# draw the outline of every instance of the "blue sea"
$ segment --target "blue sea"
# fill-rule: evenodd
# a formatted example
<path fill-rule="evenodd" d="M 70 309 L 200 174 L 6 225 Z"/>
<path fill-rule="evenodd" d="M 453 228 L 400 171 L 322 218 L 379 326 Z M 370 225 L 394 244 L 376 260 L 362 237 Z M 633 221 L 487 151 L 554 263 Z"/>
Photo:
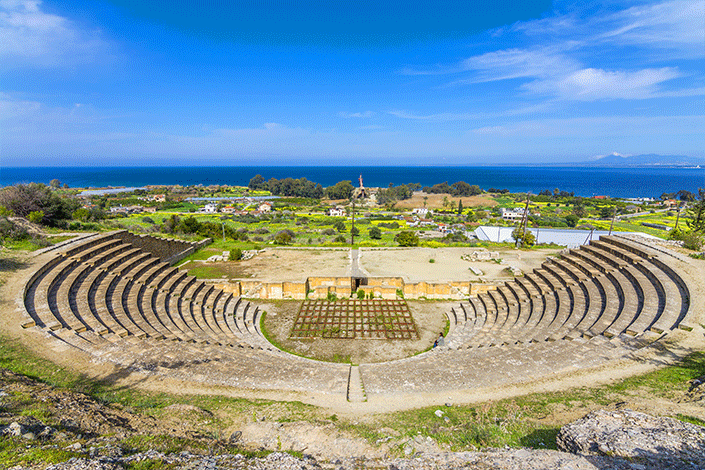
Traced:
<path fill-rule="evenodd" d="M 477 185 L 486 190 L 490 188 L 507 189 L 512 192 L 531 192 L 535 194 L 547 189 L 552 191 L 556 188 L 586 197 L 601 195 L 616 197 L 658 197 L 664 193 L 686 190 L 697 193 L 698 188 L 705 187 L 705 169 L 687 168 L 615 168 L 506 166 L 442 167 L 420 166 L 403 167 L 363 166 L 359 167 L 345 166 L 316 167 L 296 166 L 276 166 L 246 167 L 228 166 L 227 167 L 46 167 L 0 168 L 0 186 L 31 182 L 47 183 L 56 178 L 72 187 L 90 188 L 119 187 L 138 187 L 163 184 L 193 185 L 198 184 L 209 185 L 213 184 L 246 185 L 253 176 L 260 174 L 266 179 L 300 178 L 304 177 L 326 187 L 342 180 L 351 180 L 357 187 L 357 178 L 362 175 L 365 187 L 386 187 L 391 184 L 419 183 L 425 187 L 438 183 L 462 181 Z"/>

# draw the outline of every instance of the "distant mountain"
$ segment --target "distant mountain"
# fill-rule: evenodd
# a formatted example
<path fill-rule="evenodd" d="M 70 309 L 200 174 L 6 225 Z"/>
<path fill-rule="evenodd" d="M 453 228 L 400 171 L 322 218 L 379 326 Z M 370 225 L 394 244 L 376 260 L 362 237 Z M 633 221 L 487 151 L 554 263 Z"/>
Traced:
<path fill-rule="evenodd" d="M 630 156 L 624 156 L 616 154 L 603 156 L 591 161 L 582 162 L 578 165 L 585 166 L 614 167 L 691 167 L 700 166 L 705 168 L 705 158 L 693 157 L 677 155 L 664 155 L 650 154 Z"/>

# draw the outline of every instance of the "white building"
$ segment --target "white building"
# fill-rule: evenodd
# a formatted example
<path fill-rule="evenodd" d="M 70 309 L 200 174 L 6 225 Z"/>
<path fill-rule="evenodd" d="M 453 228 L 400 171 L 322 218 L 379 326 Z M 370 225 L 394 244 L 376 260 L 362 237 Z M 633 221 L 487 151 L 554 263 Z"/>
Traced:
<path fill-rule="evenodd" d="M 425 218 L 428 214 L 429 210 L 424 207 L 420 207 L 422 208 L 415 208 L 412 210 L 412 214 L 419 216 L 421 218 Z"/>
<path fill-rule="evenodd" d="M 329 216 L 338 217 L 344 217 L 346 214 L 345 208 L 341 206 L 337 206 L 328 210 L 328 214 Z"/>
<path fill-rule="evenodd" d="M 213 203 L 207 203 L 205 206 L 203 211 L 206 213 L 216 213 L 217 211 L 217 204 Z"/>
<path fill-rule="evenodd" d="M 512 209 L 502 208 L 501 212 L 503 220 L 510 220 L 508 221 L 521 220 L 524 215 L 524 208 L 516 208 Z"/>

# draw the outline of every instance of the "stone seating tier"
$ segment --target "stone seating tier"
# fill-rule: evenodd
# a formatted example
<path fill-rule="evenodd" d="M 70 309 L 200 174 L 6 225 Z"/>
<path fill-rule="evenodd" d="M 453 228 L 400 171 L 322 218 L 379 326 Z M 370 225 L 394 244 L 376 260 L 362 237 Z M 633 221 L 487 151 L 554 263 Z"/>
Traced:
<path fill-rule="evenodd" d="M 264 337 L 259 327 L 261 311 L 245 300 L 205 284 L 163 262 L 186 244 L 119 233 L 97 235 L 67 245 L 33 274 L 24 288 L 25 327 L 37 326 L 57 340 L 119 364 L 179 378 L 195 377 L 213 383 L 251 387 L 344 392 L 350 368 L 298 358 L 275 349 Z M 688 311 L 688 287 L 676 269 L 664 261 L 664 255 L 617 237 L 603 237 L 600 241 L 573 251 L 560 259 L 548 259 L 541 268 L 460 304 L 450 312 L 451 328 L 445 346 L 410 358 L 378 364 L 363 364 L 358 368 L 368 393 L 382 394 L 403 389 L 410 382 L 415 392 L 465 388 L 473 384 L 496 385 L 515 382 L 519 377 L 539 377 L 598 365 L 625 356 L 678 327 Z M 200 371 L 207 361 L 207 373 Z"/>

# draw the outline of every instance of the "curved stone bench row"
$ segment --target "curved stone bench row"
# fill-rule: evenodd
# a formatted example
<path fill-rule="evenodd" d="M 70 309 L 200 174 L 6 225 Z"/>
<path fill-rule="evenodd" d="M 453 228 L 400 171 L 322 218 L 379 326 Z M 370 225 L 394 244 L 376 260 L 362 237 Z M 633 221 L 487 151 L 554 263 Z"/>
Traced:
<path fill-rule="evenodd" d="M 149 338 L 255 348 L 271 349 L 258 327 L 259 311 L 248 302 L 198 281 L 152 255 L 123 242 L 124 234 L 119 232 L 91 237 L 70 245 L 61 253 L 49 260 L 26 284 L 24 299 L 25 307 L 31 319 L 25 326 L 37 325 L 50 331 L 66 329 L 91 338 L 93 333 L 99 337 L 124 338 L 130 336 L 142 339 Z"/>
<path fill-rule="evenodd" d="M 600 365 L 617 358 L 624 358 L 682 323 L 688 310 L 688 287 L 677 270 L 662 259 L 663 255 L 618 237 L 603 237 L 600 241 L 544 263 L 540 269 L 456 306 L 450 313 L 451 327 L 446 346 L 416 356 L 386 363 L 360 365 L 359 370 L 367 395 L 405 392 L 424 393 L 512 383 Z M 107 234 L 83 239 L 52 257 L 32 275 L 24 290 L 24 302 L 29 319 L 25 325 L 36 324 L 48 335 L 100 358 L 134 369 L 182 379 L 258 389 L 272 389 L 336 393 L 346 397 L 350 366 L 303 359 L 277 350 L 267 342 L 259 328 L 260 311 L 249 302 L 197 280 L 144 251 Z"/>
<path fill-rule="evenodd" d="M 603 237 L 577 249 L 571 250 L 560 258 L 547 260 L 541 268 L 507 283 L 496 290 L 481 294 L 453 309 L 449 315 L 453 326 L 446 344 L 451 349 L 478 348 L 501 345 L 505 346 L 525 343 L 604 336 L 610 338 L 625 334 L 636 336 L 650 331 L 659 334 L 676 328 L 683 319 L 688 306 L 687 285 L 675 271 L 646 248 L 615 236 Z"/>

